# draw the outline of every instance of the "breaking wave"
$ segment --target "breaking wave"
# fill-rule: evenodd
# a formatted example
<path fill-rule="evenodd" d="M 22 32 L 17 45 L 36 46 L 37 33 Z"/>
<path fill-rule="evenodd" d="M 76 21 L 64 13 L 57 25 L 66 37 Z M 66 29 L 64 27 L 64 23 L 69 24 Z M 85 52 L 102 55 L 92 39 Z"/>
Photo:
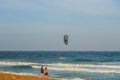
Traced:
<path fill-rule="evenodd" d="M 63 71 L 70 71 L 83 72 L 88 72 L 101 73 L 120 73 L 120 65 L 112 66 L 114 65 L 100 65 L 86 64 L 69 64 L 57 63 L 55 64 L 47 64 L 47 66 L 48 66 L 50 70 Z M 35 68 L 40 68 L 40 66 L 33 65 L 32 67 Z"/>
<path fill-rule="evenodd" d="M 59 79 L 62 80 L 85 80 L 81 78 L 74 78 L 72 79 Z"/>
<path fill-rule="evenodd" d="M 1 61 L 0 64 L 2 66 L 22 66 L 35 65 L 39 63 L 37 63 L 25 62 L 15 62 L 5 61 Z"/>
<path fill-rule="evenodd" d="M 42 65 L 46 65 L 49 69 L 49 70 L 62 71 L 70 71 L 74 72 L 72 71 L 77 72 L 84 72 L 99 73 L 120 73 L 120 65 L 114 65 L 110 64 L 112 65 L 102 64 L 96 65 L 98 64 L 72 64 L 58 63 L 54 63 L 52 64 L 42 64 Z M 8 62 L 2 61 L 4 62 L 0 62 L 0 66 L 17 66 L 15 67 L 19 66 L 20 69 L 20 65 L 22 69 L 23 66 L 28 66 L 26 67 L 25 68 L 29 67 L 28 68 L 30 67 L 36 69 L 40 69 L 41 67 L 41 64 L 40 63 L 36 63 L 24 62 Z"/>

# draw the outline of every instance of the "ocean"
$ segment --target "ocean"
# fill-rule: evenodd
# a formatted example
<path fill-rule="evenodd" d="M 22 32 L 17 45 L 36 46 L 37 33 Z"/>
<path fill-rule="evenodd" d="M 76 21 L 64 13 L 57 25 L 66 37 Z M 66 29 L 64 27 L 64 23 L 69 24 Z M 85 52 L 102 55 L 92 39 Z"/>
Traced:
<path fill-rule="evenodd" d="M 55 78 L 59 78 L 61 80 L 84 80 L 86 76 L 90 78 L 89 80 L 120 80 L 120 52 L 118 51 L 0 51 L 0 70 L 1 70 L 5 73 L 12 73 L 22 75 L 28 75 L 40 77 L 40 68 L 42 64 L 45 68 L 47 65 L 49 72 L 49 77 Z"/>

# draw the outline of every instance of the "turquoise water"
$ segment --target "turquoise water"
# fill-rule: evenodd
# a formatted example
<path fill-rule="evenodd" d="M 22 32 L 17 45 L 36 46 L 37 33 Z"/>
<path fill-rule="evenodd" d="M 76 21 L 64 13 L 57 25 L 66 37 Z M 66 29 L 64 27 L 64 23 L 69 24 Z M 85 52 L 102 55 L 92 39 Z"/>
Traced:
<path fill-rule="evenodd" d="M 99 52 L 92 51 L 84 52 L 86 51 L 81 52 L 73 51 L 63 52 L 65 51 L 1 51 L 0 54 L 0 69 L 1 69 L 6 73 L 12 73 L 16 74 L 25 75 L 39 76 L 40 74 L 40 66 L 43 65 L 48 67 L 49 71 L 49 77 L 60 78 L 58 79 L 65 80 L 84 80 L 85 77 L 88 76 L 90 77 L 90 80 L 120 80 L 120 52 L 104 51 L 97 51 Z"/>

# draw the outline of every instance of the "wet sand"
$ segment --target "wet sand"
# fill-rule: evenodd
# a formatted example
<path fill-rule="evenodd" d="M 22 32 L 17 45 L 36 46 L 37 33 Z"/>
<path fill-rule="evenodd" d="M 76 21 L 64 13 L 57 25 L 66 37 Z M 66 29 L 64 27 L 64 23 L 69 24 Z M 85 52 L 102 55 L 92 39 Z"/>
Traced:
<path fill-rule="evenodd" d="M 38 77 L 30 76 L 20 75 L 12 74 L 0 73 L 0 80 L 57 80 L 59 79 L 49 78 L 45 76 L 43 77 Z"/>

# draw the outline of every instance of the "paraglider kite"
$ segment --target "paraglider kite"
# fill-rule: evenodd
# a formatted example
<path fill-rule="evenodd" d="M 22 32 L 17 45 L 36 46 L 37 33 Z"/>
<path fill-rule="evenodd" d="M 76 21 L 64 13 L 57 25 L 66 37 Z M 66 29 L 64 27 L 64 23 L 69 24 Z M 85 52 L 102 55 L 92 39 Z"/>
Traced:
<path fill-rule="evenodd" d="M 68 37 L 69 39 L 68 35 L 64 35 L 64 41 L 65 45 L 68 45 Z"/>

